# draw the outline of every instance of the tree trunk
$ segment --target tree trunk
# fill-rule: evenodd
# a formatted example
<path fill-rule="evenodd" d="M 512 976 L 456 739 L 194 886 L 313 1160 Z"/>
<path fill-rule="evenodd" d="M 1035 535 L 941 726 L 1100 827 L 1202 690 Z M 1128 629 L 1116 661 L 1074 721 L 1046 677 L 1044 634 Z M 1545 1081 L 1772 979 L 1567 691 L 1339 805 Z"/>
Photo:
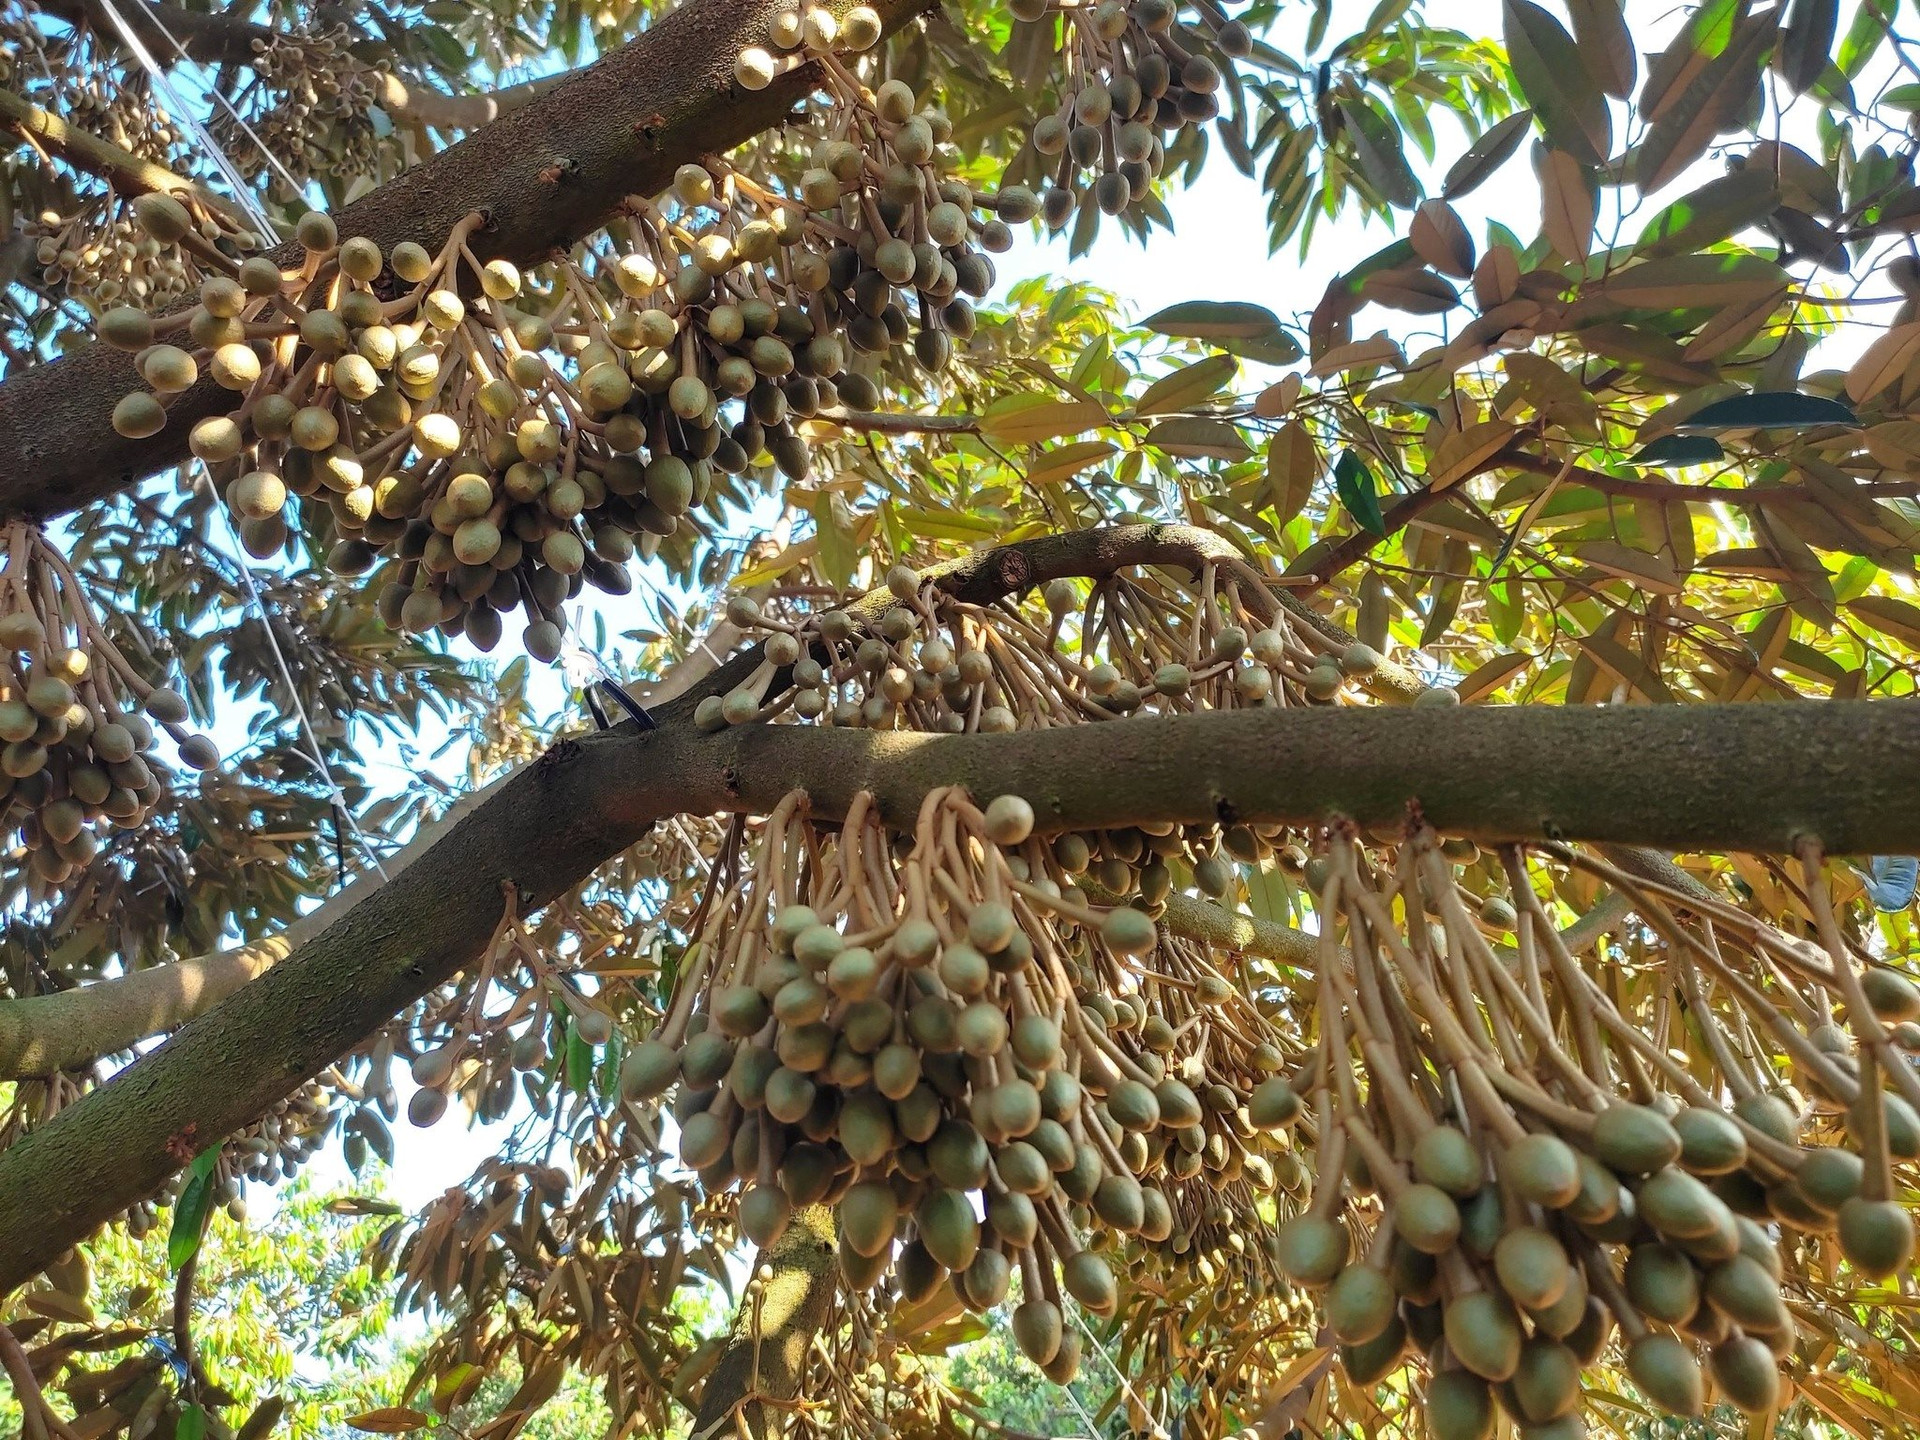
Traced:
<path fill-rule="evenodd" d="M 784 1404 L 796 1400 L 811 1344 L 824 1323 L 838 1280 L 832 1212 L 817 1204 L 796 1211 L 777 1242 L 756 1256 L 753 1281 L 737 1308 L 727 1346 L 705 1382 L 689 1440 L 717 1440 L 743 1433 L 755 1440 L 778 1436 L 786 1430 Z"/>

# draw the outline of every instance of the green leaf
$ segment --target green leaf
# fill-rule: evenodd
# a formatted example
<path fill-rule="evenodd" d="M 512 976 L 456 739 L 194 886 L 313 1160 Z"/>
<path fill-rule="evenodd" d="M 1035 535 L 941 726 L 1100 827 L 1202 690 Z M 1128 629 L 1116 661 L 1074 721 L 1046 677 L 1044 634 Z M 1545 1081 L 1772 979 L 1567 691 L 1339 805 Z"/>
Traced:
<path fill-rule="evenodd" d="M 1627 308 L 1672 311 L 1758 302 L 1775 293 L 1785 294 L 1790 277 L 1776 264 L 1758 255 L 1713 253 L 1676 256 L 1643 261 L 1614 273 L 1595 287 L 1606 298 Z"/>
<path fill-rule="evenodd" d="M 1178 417 L 1157 423 L 1145 436 L 1144 443 L 1169 455 L 1190 458 L 1212 458 L 1232 462 L 1246 459 L 1251 452 L 1235 426 L 1222 421 L 1199 417 Z"/>
<path fill-rule="evenodd" d="M 1732 397 L 1706 405 L 1689 417 L 1684 424 L 1688 430 L 1761 428 L 1772 429 L 1794 429 L 1833 425 L 1856 426 L 1858 421 L 1851 407 L 1835 399 L 1789 391 L 1765 391 Z"/>
<path fill-rule="evenodd" d="M 188 1263 L 198 1252 L 211 1206 L 214 1173 L 220 1148 L 217 1144 L 199 1154 L 188 1168 L 185 1182 L 174 1206 L 168 1242 L 169 1267 L 177 1271 Z"/>
<path fill-rule="evenodd" d="M 175 1430 L 175 1440 L 205 1440 L 207 1425 L 206 1411 L 200 1404 L 195 1403 L 182 1406 L 177 1419 Z"/>
<path fill-rule="evenodd" d="M 1725 451 L 1712 436 L 1674 433 L 1661 437 L 1648 444 L 1630 458 L 1627 463 L 1637 466 L 1684 468 L 1690 466 L 1715 462 L 1725 458 Z"/>
<path fill-rule="evenodd" d="M 1897 9 L 1897 0 L 1863 0 L 1841 42 L 1835 62 L 1842 73 L 1850 80 L 1858 77 L 1887 34 Z"/>
<path fill-rule="evenodd" d="M 1412 208 L 1420 199 L 1419 186 L 1406 160 L 1398 129 L 1388 117 L 1363 97 L 1342 95 L 1336 104 L 1346 123 L 1346 130 L 1362 172 L 1384 200 L 1400 208 Z"/>
<path fill-rule="evenodd" d="M 1909 648 L 1920 648 L 1920 607 L 1890 596 L 1868 595 L 1848 602 L 1845 608 L 1869 627 L 1894 639 Z"/>
<path fill-rule="evenodd" d="M 1611 120 L 1606 100 L 1583 62 L 1574 40 L 1554 16 L 1530 0 L 1505 0 L 1504 35 L 1515 79 L 1551 142 L 1585 164 L 1598 166 L 1609 158 L 1612 142 Z"/>
<path fill-rule="evenodd" d="M 1776 56 L 1776 70 L 1795 94 L 1802 93 L 1815 84 L 1826 70 L 1838 24 L 1839 0 L 1789 0 L 1781 26 L 1781 35 Z"/>
<path fill-rule="evenodd" d="M 857 558 L 856 541 L 840 523 L 840 516 L 834 504 L 835 496 L 830 492 L 822 492 L 811 497 L 810 508 L 814 520 L 818 556 L 823 574 L 835 586 L 849 583 Z"/>
<path fill-rule="evenodd" d="M 1214 354 L 1153 381 L 1134 404 L 1135 412 L 1140 415 L 1161 414 L 1184 410 L 1214 395 L 1231 380 L 1239 367 L 1232 356 Z"/>
<path fill-rule="evenodd" d="M 1222 348 L 1265 363 L 1288 364 L 1300 358 L 1302 352 L 1297 342 L 1283 329 L 1277 315 L 1264 307 L 1247 302 L 1191 301 L 1168 307 L 1145 319 L 1146 328 L 1169 337 L 1204 340 Z"/>
<path fill-rule="evenodd" d="M 566 1059 L 565 1082 L 568 1088 L 577 1093 L 586 1093 L 591 1086 L 594 1056 L 593 1049 L 579 1033 L 576 1025 L 569 1018 L 566 1029 Z"/>
<path fill-rule="evenodd" d="M 1445 199 L 1452 200 L 1471 192 L 1511 157 L 1527 135 L 1534 117 L 1530 109 L 1522 109 L 1491 126 L 1448 171 L 1443 181 L 1441 193 Z"/>
<path fill-rule="evenodd" d="M 1362 528 L 1378 536 L 1385 536 L 1386 528 L 1374 475 L 1352 450 L 1344 450 L 1335 464 L 1336 493 L 1342 504 Z"/>

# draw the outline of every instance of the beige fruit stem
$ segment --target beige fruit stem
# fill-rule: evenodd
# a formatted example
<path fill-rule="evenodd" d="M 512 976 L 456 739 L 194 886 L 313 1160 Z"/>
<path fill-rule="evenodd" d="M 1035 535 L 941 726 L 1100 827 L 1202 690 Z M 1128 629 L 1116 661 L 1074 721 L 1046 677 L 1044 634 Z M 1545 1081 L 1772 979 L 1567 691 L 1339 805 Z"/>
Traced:
<path fill-rule="evenodd" d="M 738 1306 L 725 1348 L 704 1383 L 689 1440 L 733 1440 L 734 1435 L 762 1440 L 783 1432 L 780 1414 L 796 1402 L 808 1354 L 838 1288 L 833 1218 L 830 1209 L 816 1204 L 795 1211 L 780 1238 L 756 1256 L 753 1287 Z"/>

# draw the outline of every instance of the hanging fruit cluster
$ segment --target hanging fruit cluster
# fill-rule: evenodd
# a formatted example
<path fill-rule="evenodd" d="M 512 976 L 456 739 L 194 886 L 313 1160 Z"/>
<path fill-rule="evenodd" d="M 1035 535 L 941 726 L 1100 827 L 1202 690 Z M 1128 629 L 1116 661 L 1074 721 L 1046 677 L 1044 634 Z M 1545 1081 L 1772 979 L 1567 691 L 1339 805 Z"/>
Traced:
<path fill-rule="evenodd" d="M 131 828 L 139 824 L 163 791 L 165 768 L 153 753 L 160 729 L 175 740 L 181 762 L 195 769 L 208 769 L 220 758 L 211 740 L 187 730 L 188 705 L 176 691 L 156 685 L 127 659 L 93 615 L 78 578 L 36 527 L 17 520 L 0 531 L 0 746 L 0 838 L 9 841 L 9 864 L 25 862 L 44 891 L 59 886 L 96 855 L 104 827 Z"/>
<path fill-rule="evenodd" d="M 1036 121 L 1029 140 L 1050 183 L 1037 199 L 1024 190 L 1015 203 L 1020 213 L 1008 215 L 1009 192 L 1003 192 L 1002 215 L 1009 220 L 1030 218 L 1037 211 L 1056 230 L 1089 207 L 1112 217 L 1140 207 L 1167 166 L 1168 150 L 1220 114 L 1222 87 L 1231 83 L 1235 61 L 1253 52 L 1252 31 L 1209 0 L 1192 5 L 1192 18 L 1183 18 L 1181 0 L 1102 0 L 1092 5 L 1046 0 L 1013 0 L 1014 17 L 1028 22 L 1059 21 L 1062 68 L 1059 107 Z"/>
<path fill-rule="evenodd" d="M 266 157 L 272 155 L 293 178 L 304 181 L 313 175 L 315 140 L 323 141 L 323 166 L 332 176 L 345 177 L 374 173 L 380 138 L 370 111 L 385 98 L 387 61 L 367 62 L 352 52 L 353 33 L 343 24 L 301 33 L 277 32 L 269 39 L 254 39 L 251 67 L 257 76 L 257 92 L 273 97 L 273 103 L 252 115 L 243 125 L 239 117 L 222 110 L 211 122 L 214 136 L 250 179 L 268 167 Z"/>
<path fill-rule="evenodd" d="M 1782 1397 L 1781 1365 L 1797 1344 L 1786 1293 L 1846 1263 L 1860 1280 L 1884 1280 L 1906 1269 L 1914 1249 L 1914 1221 L 1893 1195 L 1890 1164 L 1920 1158 L 1920 1088 L 1903 1052 L 1919 1038 L 1920 992 L 1905 975 L 1869 964 L 1838 935 L 1816 864 L 1807 875 L 1825 945 L 1789 937 L 1731 905 L 1635 880 L 1605 864 L 1576 858 L 1633 898 L 1639 918 L 1667 947 L 1636 1001 L 1568 952 L 1547 916 L 1518 849 L 1502 854 L 1512 885 L 1516 946 L 1494 950 L 1433 837 L 1420 834 L 1377 867 L 1348 835 L 1336 833 L 1323 872 L 1316 1045 L 1309 1064 L 1254 1099 L 1255 1118 L 1308 1109 L 1318 1118 L 1312 1205 L 1278 1232 L 1280 1266 L 1317 1292 L 1350 1382 L 1366 1390 L 1419 1354 L 1428 1424 L 1439 1440 L 1489 1436 L 1500 1411 L 1530 1435 L 1578 1436 L 1582 1376 L 1612 1351 L 1642 1395 L 1670 1416 L 1699 1417 L 1711 1396 L 1752 1414 L 1768 1414 Z M 1681 1023 L 1701 1029 L 1716 1076 L 1678 1062 L 1661 1038 Z"/>
<path fill-rule="evenodd" d="M 971 302 L 994 283 L 984 249 L 1004 249 L 1011 236 L 966 185 L 942 179 L 938 153 L 951 127 L 896 80 L 872 90 L 831 54 L 823 56 L 826 101 L 792 193 L 778 193 L 719 161 L 682 167 L 665 197 L 631 201 L 592 277 L 570 260 L 526 276 L 506 261 L 478 262 L 460 227 L 436 256 L 408 243 L 387 252 L 311 213 L 298 226 L 306 262 L 290 275 L 258 257 L 205 280 L 195 310 L 157 320 L 128 307 L 102 317 L 102 337 L 133 353 L 150 390 L 129 393 L 114 412 L 115 429 L 136 438 L 165 427 L 169 402 L 207 376 L 236 395 L 234 410 L 198 421 L 188 443 L 212 472 L 254 555 L 278 550 L 295 515 L 347 574 L 380 562 L 381 611 L 392 625 L 465 634 L 484 650 L 498 642 L 504 614 L 525 606 L 527 649 L 548 660 L 560 650 L 564 602 L 586 583 L 624 594 L 629 557 L 707 501 L 717 472 L 739 475 L 758 463 L 803 477 L 810 458 L 795 423 L 828 409 L 876 405 L 879 366 L 910 338 L 921 366 L 939 370 L 974 326 Z M 152 196 L 141 217 L 158 240 L 180 239 L 190 225 L 179 205 Z M 856 9 L 839 22 L 831 41 L 850 48 L 879 38 L 874 12 Z"/>
<path fill-rule="evenodd" d="M 736 626 L 767 631 L 761 667 L 724 696 L 709 696 L 695 710 L 695 723 L 709 731 L 786 715 L 832 725 L 987 733 L 1124 716 L 1243 706 L 1335 703 L 1354 683 L 1382 671 L 1380 653 L 1285 609 L 1250 567 L 1207 565 L 1194 595 L 1114 575 L 1085 594 L 1071 579 L 1057 578 L 1043 588 L 1044 620 L 1002 605 L 982 606 L 958 602 L 902 565 L 887 573 L 888 602 L 782 620 L 745 596 L 729 601 L 727 616 Z M 1451 703 L 1453 691 L 1430 687 L 1415 703 Z M 1204 870 L 1224 887 L 1224 871 Z"/>
<path fill-rule="evenodd" d="M 865 1291 L 890 1272 L 899 1299 L 917 1304 L 948 1280 L 971 1308 L 999 1305 L 1019 1271 L 1024 1295 L 1012 1322 L 1022 1352 L 1063 1383 L 1078 1370 L 1080 1341 L 1063 1308 L 1063 1293 L 1095 1315 L 1112 1314 L 1119 1300 L 1112 1252 L 1130 1235 L 1155 1245 L 1192 1226 L 1211 1194 L 1238 1187 L 1247 1200 L 1273 1189 L 1273 1167 L 1253 1151 L 1244 1095 L 1285 1056 L 1261 1015 L 1194 950 L 1162 947 L 1153 921 L 1138 908 L 1093 908 L 1050 846 L 1034 836 L 1032 808 L 1012 795 L 978 808 L 956 790 L 930 794 L 907 840 L 892 838 L 864 796 L 835 833 L 808 826 L 803 795 L 790 796 L 767 820 L 756 857 L 711 897 L 660 1032 L 628 1053 L 620 1075 L 623 1098 L 638 1104 L 673 1090 L 680 1156 L 710 1195 L 740 1186 L 738 1226 L 758 1244 L 773 1244 L 797 1207 L 830 1203 L 837 1214 L 840 1264 L 851 1287 Z M 1173 829 L 1155 841 L 1185 846 Z"/>

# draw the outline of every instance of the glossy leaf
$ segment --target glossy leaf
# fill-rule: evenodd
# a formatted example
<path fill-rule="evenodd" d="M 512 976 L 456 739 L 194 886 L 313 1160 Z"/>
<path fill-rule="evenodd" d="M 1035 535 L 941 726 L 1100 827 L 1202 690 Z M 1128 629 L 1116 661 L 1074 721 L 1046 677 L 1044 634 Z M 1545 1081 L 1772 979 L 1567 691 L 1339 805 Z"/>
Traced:
<path fill-rule="evenodd" d="M 1682 468 L 1721 461 L 1727 456 L 1719 441 L 1710 436 L 1673 433 L 1654 440 L 1636 452 L 1627 462 L 1637 466 Z"/>
<path fill-rule="evenodd" d="M 1373 473 L 1352 450 L 1344 450 L 1336 462 L 1334 472 L 1338 498 L 1349 513 L 1363 529 L 1377 535 L 1385 535 L 1386 528 Z"/>
<path fill-rule="evenodd" d="M 185 1266 L 198 1252 L 212 1203 L 215 1168 L 220 1154 L 217 1144 L 198 1155 L 187 1169 L 185 1181 L 173 1208 L 167 1248 L 169 1265 L 176 1271 Z"/>
<path fill-rule="evenodd" d="M 1557 19 L 1531 0 L 1505 0 L 1503 9 L 1505 37 L 1509 59 L 1521 89 L 1537 115 L 1549 141 L 1585 164 L 1598 165 L 1608 158 L 1613 141 L 1607 101 L 1580 57 L 1577 45 Z"/>
<path fill-rule="evenodd" d="M 1510 158 L 1517 151 L 1529 132 L 1534 116 L 1532 110 L 1522 109 L 1491 126 L 1450 168 L 1443 180 L 1442 195 L 1447 200 L 1457 199 L 1473 191 Z"/>
<path fill-rule="evenodd" d="M 1802 428 L 1830 425 L 1857 425 L 1857 419 L 1852 409 L 1838 400 L 1796 392 L 1756 392 L 1714 402 L 1693 413 L 1686 422 L 1687 429 Z"/>

